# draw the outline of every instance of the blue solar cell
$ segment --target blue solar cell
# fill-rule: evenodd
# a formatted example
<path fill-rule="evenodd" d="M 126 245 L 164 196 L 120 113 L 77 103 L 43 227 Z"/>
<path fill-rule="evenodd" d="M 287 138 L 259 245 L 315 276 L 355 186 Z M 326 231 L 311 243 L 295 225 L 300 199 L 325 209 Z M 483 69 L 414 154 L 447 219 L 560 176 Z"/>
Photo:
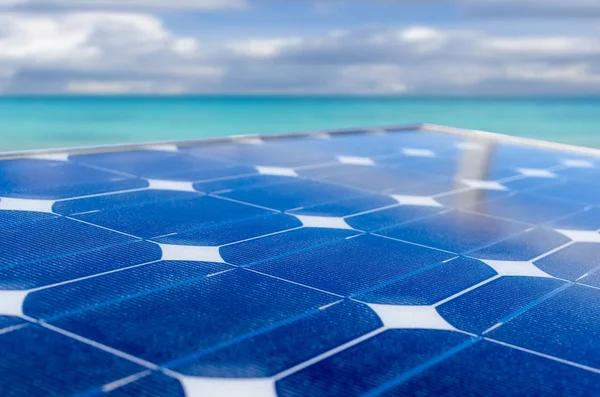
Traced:
<path fill-rule="evenodd" d="M 517 194 L 495 200 L 480 202 L 469 209 L 476 212 L 539 225 L 580 211 L 584 209 L 585 205 L 562 200 L 554 199 L 550 197 L 535 196 L 526 194 Z"/>
<path fill-rule="evenodd" d="M 367 213 L 346 218 L 346 223 L 359 230 L 370 231 L 374 232 L 380 229 L 386 228 L 419 218 L 425 217 L 439 213 L 445 209 L 443 208 L 424 206 L 420 206 L 402 205 L 391 208 Z"/>
<path fill-rule="evenodd" d="M 600 347 L 597 342 L 600 332 L 600 290 L 585 286 L 574 285 L 550 297 L 506 324 L 490 333 L 490 337 L 522 347 L 580 364 L 596 368 L 600 368 Z"/>
<path fill-rule="evenodd" d="M 118 301 L 110 301 L 105 305 L 99 304 L 84 311 L 49 322 L 54 325 L 154 363 L 166 363 L 211 347 L 220 343 L 252 333 L 336 301 L 337 297 L 288 283 L 241 269 L 235 269 L 230 272 L 215 276 L 192 279 Z"/>
<path fill-rule="evenodd" d="M 134 207 L 127 207 L 77 215 L 76 218 L 111 229 L 121 231 L 136 236 L 146 238 L 157 237 L 172 233 L 204 227 L 234 220 L 238 220 L 268 213 L 266 210 L 208 196 L 195 196 L 177 200 L 173 200 L 144 203 Z"/>
<path fill-rule="evenodd" d="M 81 214 L 87 212 L 116 209 L 129 206 L 138 206 L 142 204 L 179 199 L 192 199 L 200 196 L 200 193 L 162 190 L 139 190 L 141 191 L 128 192 L 116 194 L 104 195 L 56 202 L 52 208 L 54 212 L 65 215 Z"/>
<path fill-rule="evenodd" d="M 161 291 L 170 286 L 204 278 L 208 275 L 218 273 L 232 268 L 226 264 L 185 261 L 160 261 L 154 263 L 84 280 L 74 283 L 65 284 L 55 287 L 32 292 L 27 297 L 23 306 L 24 313 L 32 317 L 49 319 L 73 314 L 83 311 L 105 306 L 139 296 L 143 296 L 153 291 Z"/>
<path fill-rule="evenodd" d="M 207 193 L 218 192 L 241 189 L 245 188 L 264 187 L 271 185 L 275 185 L 289 183 L 293 183 L 295 178 L 285 176 L 265 175 L 255 175 L 251 176 L 219 179 L 212 181 L 200 182 L 193 185 L 196 190 Z"/>
<path fill-rule="evenodd" d="M 580 157 L 569 154 L 565 154 L 557 151 L 534 147 L 521 146 L 516 144 L 497 144 L 493 146 L 492 161 L 498 164 L 510 164 L 516 167 L 543 169 L 562 165 L 562 160 L 566 158 Z"/>
<path fill-rule="evenodd" d="M 48 213 L 36 212 L 14 211 L 7 210 L 3 211 L 0 211 L 0 228 L 8 227 L 20 224 L 21 223 L 33 222 L 39 220 L 49 219 L 57 217 L 56 215 Z"/>
<path fill-rule="evenodd" d="M 153 240 L 164 244 L 207 246 L 219 246 L 283 231 L 302 226 L 302 223 L 295 217 L 283 214 L 270 214 L 265 216 L 261 216 L 239 221 L 234 221 L 200 229 L 186 232 L 178 233 Z"/>
<path fill-rule="evenodd" d="M 461 351 L 449 358 L 429 368 L 409 379 L 399 379 L 396 384 L 391 383 L 381 395 L 386 396 L 477 396 L 500 397 L 522 395 L 550 395 L 587 396 L 600 394 L 600 375 L 580 368 L 525 352 L 485 341 L 481 341 Z"/>
<path fill-rule="evenodd" d="M 12 316 L 0 316 L 0 336 L 3 332 L 3 330 L 10 328 L 14 326 L 19 325 L 24 323 L 26 322 L 22 319 L 18 317 Z"/>
<path fill-rule="evenodd" d="M 381 385 L 393 380 L 416 367 L 423 365 L 452 349 L 472 343 L 472 338 L 463 334 L 443 331 L 419 330 L 389 330 L 343 351 L 290 376 L 276 383 L 279 397 L 304 396 L 356 396 L 363 395 Z"/>
<path fill-rule="evenodd" d="M 364 194 L 363 191 L 302 179 L 283 185 L 271 185 L 259 188 L 253 188 L 239 189 L 219 194 L 219 196 L 230 198 L 244 202 L 278 210 L 289 210 L 336 201 Z"/>
<path fill-rule="evenodd" d="M 0 268 L 10 265 L 14 265 L 54 258 L 75 254 L 110 246 L 114 246 L 134 241 L 131 237 L 65 218 L 54 218 L 33 223 L 21 224 L 13 227 L 0 229 L 0 259 L 1 257 Z"/>
<path fill-rule="evenodd" d="M 451 156 L 447 157 L 407 157 L 405 156 L 391 157 L 381 160 L 383 164 L 403 170 L 417 170 L 439 176 L 443 176 L 449 178 L 456 178 L 459 176 L 467 177 L 465 173 L 466 169 L 462 169 L 463 163 L 461 153 L 455 153 Z M 516 169 L 507 168 L 507 164 L 493 165 L 486 175 L 486 180 L 496 180 L 517 175 L 518 173 Z"/>
<path fill-rule="evenodd" d="M 97 166 L 141 177 L 156 179 L 181 180 L 191 181 L 233 176 L 246 174 L 255 172 L 254 168 L 238 166 L 210 159 L 206 159 L 181 153 L 150 150 L 91 154 L 72 156 L 74 161 Z"/>
<path fill-rule="evenodd" d="M 450 153 L 455 153 L 461 150 L 456 145 L 466 142 L 465 138 L 459 136 L 449 135 L 451 134 L 417 131 L 403 131 L 397 134 L 390 134 L 383 136 L 383 142 L 388 145 L 394 143 L 403 148 L 429 149 L 441 154 Z"/>
<path fill-rule="evenodd" d="M 68 162 L 23 159 L 17 160 L 0 161 L 0 196 L 11 197 L 46 199 L 55 199 L 80 196 L 145 187 L 149 184 L 143 180 L 131 177 L 126 177 L 117 173 L 88 167 Z"/>
<path fill-rule="evenodd" d="M 370 194 L 331 203 L 322 204 L 300 209 L 301 210 L 290 211 L 290 213 L 302 215 L 317 216 L 344 217 L 393 205 L 397 205 L 397 201 L 387 196 Z"/>
<path fill-rule="evenodd" d="M 446 206 L 459 209 L 468 209 L 478 204 L 508 196 L 512 192 L 508 190 L 499 191 L 497 190 L 484 190 L 474 189 L 464 190 L 464 188 L 457 190 L 453 193 L 445 195 L 436 199 L 440 203 Z"/>
<path fill-rule="evenodd" d="M 157 372 L 147 374 L 145 372 L 143 377 L 119 387 L 108 390 L 99 394 L 106 395 L 110 397 L 185 397 L 185 393 L 182 384 L 176 379 Z"/>
<path fill-rule="evenodd" d="M 453 211 L 378 231 L 378 234 L 426 245 L 431 247 L 460 253 L 481 248 L 512 236 L 526 230 L 529 226 L 525 224 L 458 211 Z"/>
<path fill-rule="evenodd" d="M 271 141 L 267 141 L 262 143 L 257 141 L 256 144 L 249 144 L 241 143 L 233 144 L 229 143 L 183 148 L 185 152 L 199 157 L 217 159 L 234 163 L 254 166 L 291 167 L 320 164 L 332 161 L 336 157 L 326 150 L 316 151 L 311 148 L 305 148 L 287 145 L 285 142 Z"/>
<path fill-rule="evenodd" d="M 41 287 L 75 279 L 161 259 L 161 250 L 157 244 L 139 241 L 134 241 L 128 243 L 64 255 L 48 259 L 0 267 L 0 288 L 7 290 L 22 290 Z"/>
<path fill-rule="evenodd" d="M 344 301 L 337 304 L 309 312 L 282 325 L 268 329 L 247 338 L 228 343 L 192 357 L 170 368 L 187 375 L 213 377 L 257 378 L 273 376 L 310 359 L 362 336 L 382 326 L 377 315 L 365 305 L 350 301 Z"/>
<path fill-rule="evenodd" d="M 355 295 L 356 299 L 366 302 L 382 304 L 399 305 L 432 305 L 471 287 L 498 274 L 492 268 L 479 261 L 462 257 L 446 262 L 424 268 L 359 294 Z"/>
<path fill-rule="evenodd" d="M 261 238 L 227 246 L 220 248 L 220 255 L 229 263 L 241 266 L 246 266 L 259 263 L 274 257 L 283 257 L 297 253 L 311 248 L 329 244 L 342 239 L 359 234 L 359 232 L 350 230 L 311 228 L 303 228 Z"/>
<path fill-rule="evenodd" d="M 129 150 L 71 155 L 45 153 L 34 158 L 0 161 L 0 396 L 28 395 L 135 396 L 158 397 L 264 395 L 291 396 L 352 395 L 599 395 L 600 209 L 600 162 L 596 157 L 493 142 L 480 133 L 474 142 L 456 135 L 411 130 L 397 133 L 327 134 L 286 139 L 248 137 L 208 144 L 148 146 L 148 150 Z"/>
<path fill-rule="evenodd" d="M 584 211 L 562 218 L 551 223 L 551 227 L 558 229 L 590 230 L 596 230 L 600 229 L 600 208 L 594 207 Z"/>
<path fill-rule="evenodd" d="M 143 370 L 145 368 L 117 356 L 53 331 L 35 325 L 31 325 L 16 331 L 0 335 L 0 390 L 0 395 L 8 397 L 25 396 L 55 396 L 76 395 L 102 386 L 116 379 L 123 378 Z"/>
<path fill-rule="evenodd" d="M 565 236 L 555 231 L 546 229 L 536 228 L 479 250 L 475 251 L 469 254 L 477 258 L 499 260 L 522 261 L 531 260 L 556 248 L 558 248 L 571 240 Z"/>
<path fill-rule="evenodd" d="M 410 170 L 402 170 L 390 168 L 356 165 L 338 165 L 340 166 L 314 169 L 309 170 L 310 177 L 323 181 L 336 183 L 377 192 L 408 192 L 414 195 L 427 195 L 440 193 L 452 190 L 455 184 L 450 179 L 415 171 L 415 167 Z"/>
<path fill-rule="evenodd" d="M 433 264 L 452 258 L 451 254 L 418 246 L 369 235 L 364 235 L 319 247 L 293 255 L 277 258 L 251 267 L 261 272 L 345 296 L 373 286 Z M 323 269 L 323 263 L 328 263 L 327 269 Z"/>
<path fill-rule="evenodd" d="M 552 276 L 575 281 L 590 272 L 600 268 L 600 244 L 596 243 L 574 243 L 534 262 L 536 266 Z"/>
<path fill-rule="evenodd" d="M 531 190 L 532 193 L 568 200 L 578 203 L 584 204 L 595 205 L 600 204 L 600 190 L 599 186 L 588 181 L 583 181 L 570 180 L 566 181 L 562 181 L 536 188 Z"/>
<path fill-rule="evenodd" d="M 504 322 L 521 309 L 560 287 L 565 283 L 561 281 L 547 278 L 510 276 L 496 279 L 480 287 L 470 291 L 438 307 L 438 311 L 446 320 L 459 329 L 470 332 L 481 333 L 500 322 Z"/>
<path fill-rule="evenodd" d="M 600 269 L 595 269 L 591 274 L 585 277 L 580 279 L 579 282 L 583 284 L 600 288 Z"/>

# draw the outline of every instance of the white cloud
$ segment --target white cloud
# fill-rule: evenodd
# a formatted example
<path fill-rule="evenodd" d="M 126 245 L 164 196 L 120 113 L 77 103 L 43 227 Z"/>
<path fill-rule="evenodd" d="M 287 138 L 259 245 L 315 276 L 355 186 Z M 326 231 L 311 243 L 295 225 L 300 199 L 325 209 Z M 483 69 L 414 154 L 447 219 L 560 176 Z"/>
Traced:
<path fill-rule="evenodd" d="M 91 8 L 104 10 L 109 9 L 127 9 L 140 8 L 149 9 L 153 8 L 164 9 L 188 9 L 209 10 L 232 9 L 242 9 L 248 7 L 247 0 L 0 0 L 0 7 L 5 6 L 25 5 L 34 6 L 54 6 L 63 7 L 71 9 Z"/>
<path fill-rule="evenodd" d="M 342 67 L 334 88 L 335 92 L 361 94 L 401 94 L 407 91 L 408 88 L 404 82 L 405 71 L 399 66 L 391 64 L 376 64 L 374 65 L 353 65 Z"/>
<path fill-rule="evenodd" d="M 424 26 L 410 26 L 396 29 L 368 29 L 353 31 L 338 31 L 319 36 L 299 38 L 276 38 L 233 42 L 227 48 L 236 56 L 229 62 L 236 65 L 235 73 L 249 78 L 233 80 L 237 86 L 229 85 L 232 76 L 224 75 L 225 89 L 258 92 L 262 86 L 264 91 L 277 93 L 305 91 L 339 93 L 381 94 L 418 93 L 453 93 L 457 94 L 480 93 L 488 94 L 513 92 L 517 93 L 576 92 L 600 92 L 600 39 L 593 36 L 524 36 L 491 34 L 481 30 L 443 29 Z M 287 86 L 280 73 L 285 70 L 289 77 Z"/>
<path fill-rule="evenodd" d="M 519 80 L 534 81 L 563 84 L 567 83 L 572 84 L 600 84 L 600 73 L 595 73 L 590 70 L 590 65 L 585 63 L 580 63 L 555 66 L 544 63 L 533 63 L 531 64 L 526 64 L 508 65 L 505 71 L 507 77 Z"/>
<path fill-rule="evenodd" d="M 267 58 L 279 55 L 281 51 L 302 43 L 304 42 L 301 38 L 293 37 L 288 38 L 262 39 L 254 39 L 241 41 L 232 43 L 227 46 L 234 54 L 258 58 Z"/>
<path fill-rule="evenodd" d="M 152 81 L 69 81 L 65 88 L 66 93 L 80 94 L 103 95 L 128 94 L 181 94 L 186 92 L 186 87 L 182 84 L 169 84 L 159 83 Z"/>
<path fill-rule="evenodd" d="M 148 54 L 166 54 L 176 55 L 184 53 L 188 55 L 196 51 L 196 43 L 194 39 L 177 37 L 171 34 L 156 17 L 146 14 L 114 13 L 70 13 L 55 15 L 0 13 L 0 24 L 2 32 L 0 39 L 0 61 L 40 64 L 56 62 L 66 62 L 70 64 L 89 64 L 93 62 L 108 61 L 117 55 L 129 59 Z M 123 62 L 123 58 L 114 61 Z"/>
<path fill-rule="evenodd" d="M 40 91 L 66 90 L 70 92 L 156 92 L 167 93 L 184 91 L 197 84 L 216 84 L 223 74 L 223 68 L 209 63 L 201 53 L 201 46 L 195 38 L 174 34 L 156 16 L 146 13 L 114 12 L 0 13 L 0 71 L 10 71 L 0 74 L 2 91 Z M 43 76 L 44 72 L 53 77 L 41 82 L 26 76 Z M 153 84 L 148 83 L 148 79 L 153 79 Z"/>
<path fill-rule="evenodd" d="M 236 93 L 287 93 L 415 94 L 569 93 L 600 93 L 600 38 L 593 35 L 532 35 L 526 36 L 493 34 L 484 30 L 445 29 L 428 26 L 413 26 L 343 30 L 312 36 L 250 37 L 225 43 L 175 33 L 156 15 L 146 12 L 0 12 L 0 92 L 139 93 L 180 93 L 187 92 Z"/>

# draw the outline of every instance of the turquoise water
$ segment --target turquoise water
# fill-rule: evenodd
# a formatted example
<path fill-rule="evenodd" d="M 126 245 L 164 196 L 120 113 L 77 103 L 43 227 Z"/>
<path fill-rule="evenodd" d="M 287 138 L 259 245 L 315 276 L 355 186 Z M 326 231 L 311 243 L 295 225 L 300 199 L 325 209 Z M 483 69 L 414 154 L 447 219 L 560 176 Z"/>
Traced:
<path fill-rule="evenodd" d="M 600 147 L 600 98 L 444 98 L 286 97 L 264 97 L 62 97 L 42 98 L 38 97 L 0 98 L 0 151 L 181 139 L 255 133 L 268 133 L 426 122 L 489 131 L 581 145 Z"/>

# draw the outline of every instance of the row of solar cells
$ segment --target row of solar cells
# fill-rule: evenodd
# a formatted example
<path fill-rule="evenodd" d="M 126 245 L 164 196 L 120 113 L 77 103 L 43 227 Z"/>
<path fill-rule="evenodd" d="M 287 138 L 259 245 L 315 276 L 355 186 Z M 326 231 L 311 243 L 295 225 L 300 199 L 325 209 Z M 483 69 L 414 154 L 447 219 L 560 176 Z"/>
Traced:
<path fill-rule="evenodd" d="M 1 249 L 3 290 L 43 288 L 28 294 L 23 305 L 24 314 L 190 376 L 262 377 L 275 375 L 295 365 L 382 327 L 381 321 L 367 306 L 341 297 L 350 297 L 367 302 L 406 305 L 431 305 L 494 276 L 496 271 L 481 262 L 433 249 L 348 230 L 302 228 L 298 218 L 213 197 L 178 192 L 144 191 L 55 203 L 55 210 L 98 225 L 146 238 L 175 233 L 155 240 L 160 243 L 218 246 L 289 229 L 293 230 L 219 248 L 220 256 L 230 264 L 181 261 L 162 261 L 159 245 L 52 215 L 13 211 L 0 211 L 8 220 L 0 230 L 7 248 Z M 525 383 L 535 392 L 561 390 L 572 395 L 591 393 L 598 383 L 596 374 L 456 332 L 418 330 L 389 330 L 277 382 L 279 395 L 353 395 L 367 392 L 399 394 L 430 393 L 480 394 L 493 378 L 498 383 L 498 366 L 503 370 L 498 395 L 510 394 Z M 439 306 L 438 311 L 457 328 L 479 333 L 544 298 L 534 309 L 492 332 L 491 337 L 593 367 L 599 368 L 594 347 L 579 349 L 582 334 L 596 334 L 597 290 L 551 278 L 501 277 Z M 564 235 L 549 229 L 529 229 L 531 225 L 436 207 L 398 206 L 345 219 L 347 224 L 355 228 L 450 251 L 503 260 L 530 260 L 569 241 Z M 16 379 L 25 376 L 20 393 L 28 391 L 27 377 L 37 373 L 43 389 L 66 388 L 56 394 L 82 393 L 145 369 L 35 325 L 0 336 Z M 397 204 L 389 198 L 303 180 L 244 186 L 247 180 L 279 179 L 262 176 L 236 179 L 229 198 L 282 210 L 311 205 L 294 213 L 324 216 L 345 216 Z M 536 262 L 546 273 L 573 281 L 597 268 L 596 243 L 577 243 L 586 249 L 563 249 Z M 547 199 L 554 204 L 542 219 L 527 219 L 536 224 L 559 218 L 551 227 L 584 230 L 597 230 L 598 213 L 575 202 Z M 128 395 L 181 395 L 180 382 L 154 373 L 113 392 Z M 485 208 L 502 208 L 502 216 L 514 219 L 530 215 L 520 195 L 498 198 L 498 202 L 521 199 L 521 203 Z M 130 266 L 134 268 L 45 289 L 51 284 Z M 77 368 L 87 365 L 86 372 L 47 373 L 55 368 Z M 555 322 L 558 310 L 573 313 L 565 322 Z M 15 317 L 0 317 L 7 327 L 23 323 Z M 476 357 L 498 357 L 497 363 L 478 362 Z M 56 361 L 41 369 L 35 366 L 44 358 Z M 554 344 L 540 346 L 540 338 L 557 340 Z M 511 364 L 528 363 L 529 373 Z M 457 272 L 470 275 L 447 282 Z M 409 195 L 428 194 L 411 187 Z M 564 269 L 565 259 L 578 266 Z M 13 249 L 27 240 L 25 249 Z M 281 278 L 311 287 L 290 284 Z M 62 379 L 53 385 L 48 379 Z"/>

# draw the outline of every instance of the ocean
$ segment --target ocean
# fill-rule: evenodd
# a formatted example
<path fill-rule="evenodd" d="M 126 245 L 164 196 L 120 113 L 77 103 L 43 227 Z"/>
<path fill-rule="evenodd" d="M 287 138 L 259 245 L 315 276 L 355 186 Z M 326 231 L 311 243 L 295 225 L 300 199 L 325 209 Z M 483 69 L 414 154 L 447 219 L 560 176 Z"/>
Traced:
<path fill-rule="evenodd" d="M 244 134 L 263 134 L 425 122 L 501 133 L 600 148 L 600 97 L 576 98 L 458 98 L 360 97 L 205 96 L 201 97 L 0 97 L 0 151 L 5 151 L 185 139 Z"/>

